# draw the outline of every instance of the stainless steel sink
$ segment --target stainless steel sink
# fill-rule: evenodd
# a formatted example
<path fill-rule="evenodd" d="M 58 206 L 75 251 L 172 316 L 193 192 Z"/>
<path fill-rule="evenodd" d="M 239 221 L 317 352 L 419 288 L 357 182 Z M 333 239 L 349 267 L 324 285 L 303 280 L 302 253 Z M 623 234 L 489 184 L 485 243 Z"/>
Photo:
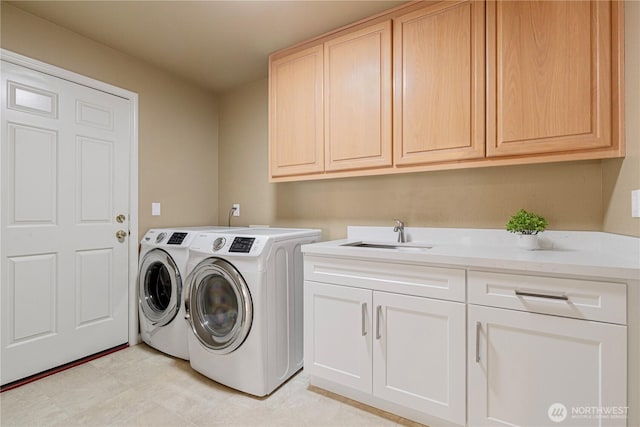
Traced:
<path fill-rule="evenodd" d="M 341 245 L 342 246 L 364 248 L 383 249 L 403 251 L 412 252 L 417 252 L 429 250 L 433 247 L 431 245 L 416 242 L 402 243 L 394 243 L 372 242 L 359 241 L 359 242 L 346 243 Z"/>

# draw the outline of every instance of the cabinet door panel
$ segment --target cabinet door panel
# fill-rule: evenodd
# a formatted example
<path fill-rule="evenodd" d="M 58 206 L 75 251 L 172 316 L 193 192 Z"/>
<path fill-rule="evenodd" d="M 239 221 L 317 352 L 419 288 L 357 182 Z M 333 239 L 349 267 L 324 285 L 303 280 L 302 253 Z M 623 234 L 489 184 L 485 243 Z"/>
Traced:
<path fill-rule="evenodd" d="M 305 320 L 304 324 L 305 332 L 304 349 L 305 369 L 310 375 L 320 377 L 371 394 L 372 380 L 371 330 L 372 322 L 371 312 L 372 302 L 372 294 L 370 290 L 322 284 L 305 281 L 304 306 Z"/>
<path fill-rule="evenodd" d="M 441 2 L 399 17 L 394 20 L 394 70 L 395 86 L 394 130 L 395 162 L 398 166 L 433 162 L 483 157 L 485 141 L 484 128 L 485 114 L 484 62 L 484 3 L 476 1 Z"/>
<path fill-rule="evenodd" d="M 627 327 L 617 325 L 470 305 L 468 309 L 469 353 L 468 361 L 469 383 L 469 426 L 488 425 L 523 426 L 554 424 L 549 415 L 550 408 L 562 405 L 553 416 L 566 416 L 562 426 L 614 426 L 627 424 L 624 418 L 583 417 L 585 408 L 614 408 L 626 407 L 626 343 Z"/>
<path fill-rule="evenodd" d="M 375 335 L 374 346 L 374 395 L 395 403 L 459 424 L 465 423 L 465 304 L 459 303 L 380 292 L 374 292 Z"/>
<path fill-rule="evenodd" d="M 612 125 L 612 7 L 618 7 L 607 1 L 502 1 L 487 3 L 488 85 L 487 152 L 489 156 L 547 153 L 611 147 L 612 143 L 611 133 Z"/>
<path fill-rule="evenodd" d="M 325 120 L 326 170 L 330 171 L 390 166 L 392 162 L 391 149 L 391 21 L 386 21 L 325 42 Z"/>
<path fill-rule="evenodd" d="M 323 45 L 317 45 L 272 61 L 270 65 L 270 151 L 270 172 L 272 177 L 295 175 L 323 172 L 324 166 L 323 94 Z"/>

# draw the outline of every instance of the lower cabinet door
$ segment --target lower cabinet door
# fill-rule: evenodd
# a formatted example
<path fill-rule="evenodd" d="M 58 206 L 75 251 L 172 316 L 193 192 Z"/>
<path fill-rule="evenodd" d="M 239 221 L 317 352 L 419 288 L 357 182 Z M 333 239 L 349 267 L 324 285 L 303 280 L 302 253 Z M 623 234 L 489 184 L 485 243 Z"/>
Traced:
<path fill-rule="evenodd" d="M 469 305 L 468 310 L 468 406 L 469 426 L 548 426 L 553 425 L 586 427 L 591 426 L 626 426 L 627 327 L 618 325 L 509 310 Z"/>
<path fill-rule="evenodd" d="M 306 281 L 304 287 L 304 359 L 305 371 L 312 375 L 367 393 L 372 392 L 372 356 L 371 352 L 372 338 L 372 291 L 363 289 L 317 283 Z"/>
<path fill-rule="evenodd" d="M 466 337 L 465 332 L 465 304 L 382 292 L 374 292 L 373 370 L 374 374 L 373 391 L 375 396 L 461 425 L 465 424 Z"/>

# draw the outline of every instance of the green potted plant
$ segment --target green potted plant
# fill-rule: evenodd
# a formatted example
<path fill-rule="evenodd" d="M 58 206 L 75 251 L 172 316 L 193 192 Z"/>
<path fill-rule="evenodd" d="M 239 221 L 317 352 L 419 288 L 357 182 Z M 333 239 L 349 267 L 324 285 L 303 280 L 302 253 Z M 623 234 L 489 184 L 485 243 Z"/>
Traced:
<path fill-rule="evenodd" d="M 538 234 L 544 231 L 549 223 L 547 221 L 543 216 L 520 209 L 516 214 L 512 216 L 506 225 L 506 230 L 510 232 L 518 235 L 518 245 L 524 249 L 533 250 L 540 248 L 540 243 L 538 238 Z"/>

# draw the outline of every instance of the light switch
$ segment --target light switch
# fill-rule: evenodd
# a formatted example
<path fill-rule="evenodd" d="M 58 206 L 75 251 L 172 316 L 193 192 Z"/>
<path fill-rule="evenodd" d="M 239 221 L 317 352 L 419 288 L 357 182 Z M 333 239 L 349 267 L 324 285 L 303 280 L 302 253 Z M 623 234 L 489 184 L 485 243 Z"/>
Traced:
<path fill-rule="evenodd" d="M 640 218 L 640 190 L 634 190 L 631 192 L 632 196 L 632 217 L 636 218 Z"/>
<path fill-rule="evenodd" d="M 161 212 L 161 206 L 159 202 L 152 202 L 151 211 L 152 216 L 160 216 Z"/>

